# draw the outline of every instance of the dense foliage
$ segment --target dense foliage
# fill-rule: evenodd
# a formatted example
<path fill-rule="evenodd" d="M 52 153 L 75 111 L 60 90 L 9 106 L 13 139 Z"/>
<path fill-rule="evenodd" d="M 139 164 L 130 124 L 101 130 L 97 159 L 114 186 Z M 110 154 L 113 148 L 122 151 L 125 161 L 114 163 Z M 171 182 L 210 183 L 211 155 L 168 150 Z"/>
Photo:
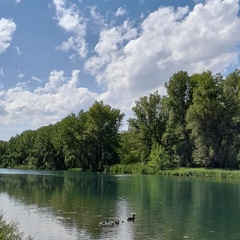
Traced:
<path fill-rule="evenodd" d="M 119 159 L 117 151 L 119 147 L 120 137 L 119 129 L 121 125 L 124 115 L 117 109 L 112 108 L 108 105 L 104 105 L 103 102 L 95 102 L 90 109 L 85 113 L 82 109 L 78 114 L 71 114 L 56 124 L 43 127 L 35 131 L 28 130 L 19 135 L 14 136 L 7 142 L 0 142 L 0 165 L 3 167 L 22 167 L 42 169 L 58 169 L 81 168 L 85 170 L 100 171 L 106 166 L 118 163 Z"/>
<path fill-rule="evenodd" d="M 81 111 L 77 114 L 71 114 L 58 123 L 41 128 L 35 131 L 26 131 L 21 134 L 11 138 L 8 142 L 0 141 L 0 166 L 5 167 L 27 166 L 32 168 L 51 169 L 58 169 L 81 168 L 85 170 L 102 170 L 107 167 L 118 163 L 125 164 L 139 163 L 152 168 L 153 172 L 163 169 L 177 166 L 223 168 L 230 168 L 239 169 L 240 165 L 240 71 L 236 70 L 224 78 L 219 74 L 214 75 L 210 72 L 189 76 L 187 72 L 180 71 L 172 76 L 166 85 L 166 96 L 161 96 L 157 91 L 140 98 L 132 109 L 134 117 L 128 120 L 129 126 L 128 130 L 120 133 L 120 129 L 124 114 L 117 109 L 112 108 L 102 102 L 95 102 L 87 112 Z"/>
<path fill-rule="evenodd" d="M 167 95 L 163 98 L 156 92 L 140 99 L 133 108 L 134 118 L 129 120 L 130 130 L 126 134 L 130 135 L 135 134 L 133 145 L 127 142 L 128 146 L 132 146 L 132 151 L 136 150 L 134 146 L 138 145 L 138 150 L 131 156 L 137 156 L 136 161 L 139 160 L 151 166 L 157 170 L 173 166 L 184 166 L 220 168 L 233 168 L 238 169 L 240 161 L 240 75 L 240 71 L 236 70 L 225 78 L 218 74 L 214 75 L 210 72 L 205 72 L 188 76 L 187 72 L 179 72 L 173 75 L 166 85 Z M 160 103 L 156 108 L 156 97 Z M 137 138 L 139 143 L 135 144 Z M 157 134 L 153 132 L 156 130 Z"/>

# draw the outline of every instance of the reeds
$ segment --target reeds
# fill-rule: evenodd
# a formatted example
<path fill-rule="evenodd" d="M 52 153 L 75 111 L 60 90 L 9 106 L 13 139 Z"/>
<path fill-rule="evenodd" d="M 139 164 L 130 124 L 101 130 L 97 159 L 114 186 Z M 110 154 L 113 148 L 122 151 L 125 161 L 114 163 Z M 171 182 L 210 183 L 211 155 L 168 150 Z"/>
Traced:
<path fill-rule="evenodd" d="M 128 165 L 118 164 L 110 167 L 109 172 L 113 174 L 154 174 L 170 176 L 174 176 L 195 177 L 201 177 L 220 178 L 240 179 L 240 171 L 238 170 L 218 169 L 196 168 L 175 168 L 163 170 L 154 171 L 154 169 L 148 166 L 143 164 L 138 163 L 136 164 L 130 164 Z"/>
<path fill-rule="evenodd" d="M 30 240 L 34 239 L 30 236 L 26 236 L 28 237 L 24 238 L 24 233 L 19 231 L 18 224 L 16 221 L 7 222 L 4 218 L 4 214 L 0 211 L 0 240 L 21 240 L 23 239 Z"/>

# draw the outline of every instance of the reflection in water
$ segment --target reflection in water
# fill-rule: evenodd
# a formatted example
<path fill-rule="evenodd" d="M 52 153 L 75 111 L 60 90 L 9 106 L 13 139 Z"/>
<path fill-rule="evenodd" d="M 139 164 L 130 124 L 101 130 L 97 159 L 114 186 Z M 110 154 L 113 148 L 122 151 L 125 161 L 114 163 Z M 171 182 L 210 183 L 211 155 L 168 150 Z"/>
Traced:
<path fill-rule="evenodd" d="M 50 209 L 46 208 L 39 208 L 35 205 L 30 206 L 22 204 L 22 203 L 11 198 L 6 194 L 0 194 L 1 207 L 3 210 L 5 218 L 10 221 L 13 220 L 17 220 L 19 223 L 19 228 L 24 232 L 25 236 L 28 235 L 40 240 L 45 239 L 74 239 L 74 236 L 77 236 L 76 229 L 74 228 L 65 228 L 59 219 L 52 215 Z"/>
<path fill-rule="evenodd" d="M 93 173 L 82 173 L 63 171 L 44 171 L 0 170 L 0 207 L 8 219 L 19 221 L 21 230 L 35 239 L 120 239 L 128 240 L 135 239 L 217 239 L 221 240 L 230 239 L 240 239 L 240 234 L 238 230 L 238 225 L 240 218 L 237 213 L 240 209 L 239 201 L 240 183 L 223 180 L 155 176 L 113 175 Z M 133 223 L 125 221 L 132 213 L 136 213 L 136 219 Z M 119 225 L 111 224 L 119 220 Z M 100 224 L 104 221 L 110 224 Z"/>

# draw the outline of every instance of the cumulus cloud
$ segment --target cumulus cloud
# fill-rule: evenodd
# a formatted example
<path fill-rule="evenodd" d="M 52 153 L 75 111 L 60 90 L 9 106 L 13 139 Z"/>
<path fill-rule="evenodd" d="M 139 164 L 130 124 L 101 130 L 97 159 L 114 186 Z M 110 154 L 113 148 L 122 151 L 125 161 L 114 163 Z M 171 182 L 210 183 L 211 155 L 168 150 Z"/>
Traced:
<path fill-rule="evenodd" d="M 62 71 L 53 70 L 50 74 L 48 81 L 42 86 L 30 91 L 27 84 L 21 83 L 7 90 L 0 88 L 0 122 L 12 125 L 28 123 L 32 126 L 40 126 L 58 121 L 71 112 L 77 112 L 82 108 L 87 109 L 96 99 L 101 100 L 123 110 L 128 117 L 135 100 L 144 95 L 156 90 L 165 93 L 164 84 L 174 73 L 180 70 L 186 70 L 190 74 L 207 70 L 215 72 L 221 72 L 230 67 L 239 66 L 239 50 L 240 35 L 239 0 L 210 0 L 195 5 L 193 9 L 186 7 L 161 7 L 147 16 L 142 15 L 142 21 L 138 26 L 131 23 L 129 19 L 116 26 L 114 21 L 108 24 L 105 18 L 98 13 L 96 7 L 90 7 L 91 24 L 99 29 L 93 33 L 99 33 L 99 39 L 93 50 L 93 55 L 85 61 L 84 67 L 94 78 L 104 92 L 100 95 L 85 88 L 79 87 L 79 70 L 72 71 L 72 75 L 68 76 Z M 58 25 L 68 33 L 69 38 L 60 45 L 59 49 L 66 51 L 72 50 L 84 59 L 87 55 L 88 47 L 86 42 L 87 22 L 77 6 L 64 0 L 53 0 Z M 9 45 L 16 26 L 12 20 L 0 19 L 0 53 L 6 50 Z M 38 81 L 36 76 L 31 79 Z M 120 14 L 123 9 L 118 9 Z"/>
<path fill-rule="evenodd" d="M 4 52 L 10 45 L 10 44 L 12 37 L 12 36 L 16 29 L 16 24 L 12 21 L 14 20 L 4 19 L 6 18 L 1 18 L 0 21 L 0 53 Z"/>
<path fill-rule="evenodd" d="M 65 1 L 63 0 L 53 0 L 53 3 L 55 7 L 56 11 L 56 15 L 55 19 L 57 20 L 59 26 L 72 35 L 65 41 L 59 46 L 58 45 L 57 49 L 65 51 L 73 50 L 77 52 L 80 57 L 85 58 L 87 54 L 88 50 L 87 45 L 85 38 L 86 34 L 86 20 L 82 15 L 80 11 L 75 4 L 70 3 L 68 7 Z"/>
<path fill-rule="evenodd" d="M 90 106 L 98 96 L 95 92 L 90 92 L 87 88 L 78 87 L 79 79 L 79 70 L 72 71 L 72 75 L 70 77 L 66 77 L 63 71 L 59 71 L 53 70 L 50 74 L 48 81 L 43 87 L 38 87 L 33 92 L 29 91 L 26 84 L 22 83 L 18 84 L 13 88 L 4 91 L 4 94 L 0 95 L 1 102 L 0 111 L 0 121 L 6 125 L 9 123 L 16 125 L 23 124 L 27 122 L 31 128 L 38 127 L 59 121 L 70 113 L 73 112 L 77 112 L 81 109 L 88 109 Z"/>
<path fill-rule="evenodd" d="M 105 82 L 104 75 L 106 71 L 109 64 L 114 64 L 114 60 L 119 60 L 123 56 L 123 52 L 122 47 L 125 43 L 133 39 L 137 36 L 137 29 L 131 26 L 131 24 L 127 21 L 125 21 L 122 26 L 110 28 L 111 29 L 103 29 L 100 34 L 100 40 L 95 47 L 94 51 L 95 49 L 96 56 L 94 56 L 87 61 L 85 65 L 86 69 L 90 71 L 96 78 L 99 84 L 103 84 L 105 83 L 109 84 L 111 82 Z"/>
<path fill-rule="evenodd" d="M 94 49 L 95 55 L 86 62 L 85 67 L 96 79 L 100 85 L 104 85 L 107 90 L 103 97 L 110 100 L 113 96 L 125 102 L 129 99 L 134 99 L 157 89 L 164 93 L 164 83 L 169 80 L 172 74 L 180 70 L 186 70 L 191 74 L 197 72 L 201 72 L 205 70 L 211 70 L 214 72 L 222 72 L 228 67 L 238 63 L 240 35 L 240 20 L 238 16 L 239 8 L 239 0 L 212 0 L 197 4 L 191 11 L 189 7 L 181 7 L 177 8 L 169 7 L 160 7 L 157 11 L 153 12 L 146 17 L 141 24 L 140 29 L 135 29 L 126 21 L 123 26 L 115 27 L 108 29 L 103 29 L 100 33 L 99 40 Z"/>

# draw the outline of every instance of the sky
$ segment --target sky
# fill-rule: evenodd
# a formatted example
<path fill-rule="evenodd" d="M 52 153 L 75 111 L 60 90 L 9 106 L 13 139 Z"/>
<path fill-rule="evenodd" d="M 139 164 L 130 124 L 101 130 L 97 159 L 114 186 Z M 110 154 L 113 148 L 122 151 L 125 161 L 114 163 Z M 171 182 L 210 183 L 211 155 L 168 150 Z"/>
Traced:
<path fill-rule="evenodd" d="M 8 140 L 13 136 L 29 129 L 35 130 L 42 126 L 56 123 L 71 113 L 77 113 L 82 109 L 87 111 L 96 100 L 103 102 L 121 110 L 125 114 L 124 127 L 127 127 L 127 119 L 132 116 L 132 108 L 137 100 L 143 96 L 158 90 L 160 94 L 165 95 L 166 91 L 164 85 L 176 71 L 187 71 L 190 75 L 208 70 L 225 75 L 240 67 L 240 21 L 239 0 L 91 0 L 0 0 L 0 140 Z"/>

